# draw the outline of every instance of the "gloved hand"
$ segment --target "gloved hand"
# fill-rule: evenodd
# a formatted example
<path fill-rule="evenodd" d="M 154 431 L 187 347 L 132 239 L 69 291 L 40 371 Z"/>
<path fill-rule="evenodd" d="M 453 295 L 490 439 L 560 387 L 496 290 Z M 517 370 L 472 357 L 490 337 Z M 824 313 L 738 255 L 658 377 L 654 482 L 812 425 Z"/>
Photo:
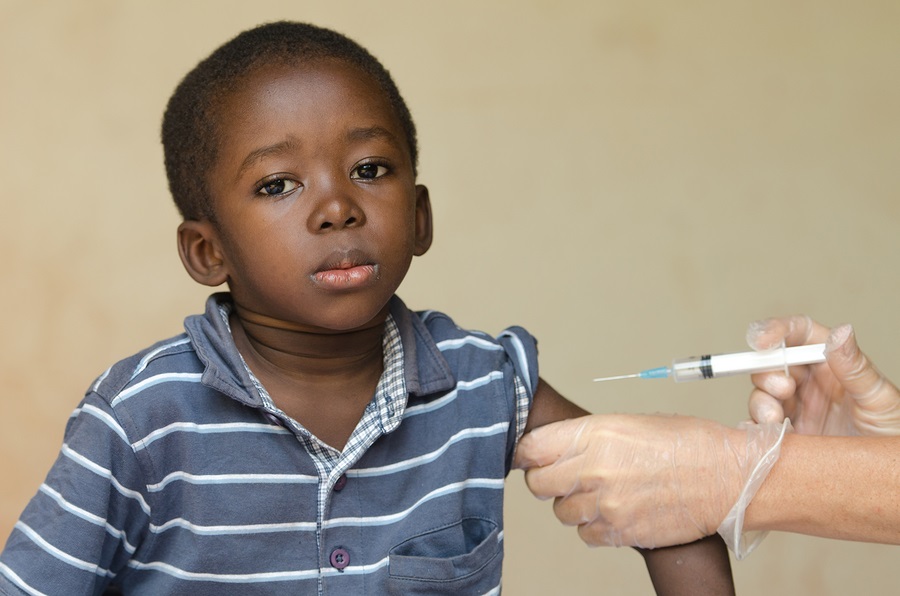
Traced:
<path fill-rule="evenodd" d="M 710 420 L 683 416 L 647 415 L 594 415 L 557 422 L 534 430 L 523 437 L 516 453 L 516 467 L 526 468 L 526 483 L 538 498 L 555 498 L 554 512 L 565 525 L 577 525 L 580 537 L 589 545 L 630 546 L 652 548 L 682 544 L 713 534 L 728 517 L 731 521 L 721 534 L 740 559 L 755 545 L 741 542 L 743 512 L 777 458 L 785 424 L 751 425 L 746 429 L 730 428 Z"/>
<path fill-rule="evenodd" d="M 792 367 L 789 375 L 779 372 L 759 373 L 751 377 L 756 389 L 751 393 L 749 404 L 750 416 L 757 422 L 774 422 L 789 417 L 796 431 L 802 434 L 837 435 L 900 435 L 900 391 L 882 375 L 859 349 L 851 325 L 842 325 L 830 330 L 806 315 L 760 321 L 749 325 L 746 341 L 755 349 L 769 349 L 783 344 L 789 346 L 825 342 L 827 363 Z"/>

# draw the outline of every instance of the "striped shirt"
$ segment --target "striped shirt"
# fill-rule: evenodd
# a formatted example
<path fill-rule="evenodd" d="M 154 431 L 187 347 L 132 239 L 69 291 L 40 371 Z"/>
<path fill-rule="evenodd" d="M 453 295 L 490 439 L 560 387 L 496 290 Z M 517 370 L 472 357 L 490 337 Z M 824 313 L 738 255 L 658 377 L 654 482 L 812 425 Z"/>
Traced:
<path fill-rule="evenodd" d="M 384 371 L 372 400 L 342 452 L 329 447 L 277 408 L 236 350 L 228 325 L 228 294 L 212 295 L 205 314 L 186 318 L 185 333 L 115 364 L 94 383 L 69 421 L 59 457 L 16 525 L 0 558 L 0 593 L 60 595 L 101 594 L 111 584 L 131 595 L 193 594 L 484 594 L 499 593 L 503 545 L 503 483 L 526 420 L 537 381 L 536 343 L 522 328 L 509 328 L 496 338 L 458 328 L 448 316 L 432 311 L 413 313 L 395 296 L 384 332 Z"/>

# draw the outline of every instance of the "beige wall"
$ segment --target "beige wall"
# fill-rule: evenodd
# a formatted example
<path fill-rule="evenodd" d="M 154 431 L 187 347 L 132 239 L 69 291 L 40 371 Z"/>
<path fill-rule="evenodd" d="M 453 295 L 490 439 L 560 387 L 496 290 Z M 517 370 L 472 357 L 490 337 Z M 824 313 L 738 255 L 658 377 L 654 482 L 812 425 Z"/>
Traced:
<path fill-rule="evenodd" d="M 746 378 L 677 386 L 664 381 L 593 385 L 590 378 L 664 364 L 670 357 L 742 349 L 745 323 L 764 316 L 805 311 L 830 324 L 853 321 L 864 346 L 892 377 L 900 380 L 900 360 L 891 343 L 898 335 L 900 140 L 900 4 L 893 1 L 790 0 L 673 2 L 662 0 L 459 2 L 137 1 L 43 2 L 0 0 L 0 272 L 2 316 L 0 430 L 3 488 L 0 498 L 0 536 L 5 536 L 55 456 L 67 417 L 92 379 L 115 360 L 180 330 L 182 316 L 199 310 L 206 292 L 183 273 L 173 246 L 177 217 L 167 193 L 157 138 L 161 109 L 178 79 L 205 54 L 241 29 L 276 18 L 308 20 L 343 31 L 367 46 L 391 68 L 417 119 L 422 146 L 421 181 L 431 188 L 437 223 L 435 247 L 416 263 L 400 294 L 414 307 L 446 309 L 463 325 L 495 332 L 510 324 L 524 324 L 541 339 L 543 375 L 573 400 L 596 412 L 677 411 L 735 423 L 745 416 Z M 552 517 L 549 504 L 533 501 L 516 473 L 509 483 L 505 589 L 510 594 L 647 594 L 650 588 L 640 557 L 629 550 L 587 549 Z M 889 594 L 900 581 L 896 548 L 772 534 L 757 553 L 734 567 L 742 594 Z"/>

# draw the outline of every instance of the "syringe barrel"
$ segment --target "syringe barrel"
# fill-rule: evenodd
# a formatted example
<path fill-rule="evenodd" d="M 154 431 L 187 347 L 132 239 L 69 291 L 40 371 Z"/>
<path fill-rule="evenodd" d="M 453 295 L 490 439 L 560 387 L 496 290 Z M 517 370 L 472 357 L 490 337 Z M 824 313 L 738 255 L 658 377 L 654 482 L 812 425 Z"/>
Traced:
<path fill-rule="evenodd" d="M 708 355 L 677 359 L 672 362 L 671 375 L 676 382 L 700 380 L 740 374 L 750 374 L 758 372 L 786 369 L 790 366 L 824 361 L 824 344 L 809 345 L 774 349 L 766 351 L 756 351 L 728 354 Z"/>
<path fill-rule="evenodd" d="M 711 365 L 711 355 L 703 355 L 672 360 L 671 377 L 677 382 L 693 381 L 713 378 L 713 371 Z"/>

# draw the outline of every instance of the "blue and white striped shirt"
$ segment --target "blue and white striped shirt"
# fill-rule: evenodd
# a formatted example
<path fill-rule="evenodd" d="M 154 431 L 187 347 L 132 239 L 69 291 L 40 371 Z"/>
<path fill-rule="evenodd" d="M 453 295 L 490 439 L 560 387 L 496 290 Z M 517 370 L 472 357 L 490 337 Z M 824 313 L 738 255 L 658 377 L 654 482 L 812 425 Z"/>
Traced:
<path fill-rule="evenodd" d="M 229 297 L 221 293 L 210 298 L 205 315 L 187 318 L 184 333 L 114 365 L 92 386 L 68 423 L 60 456 L 16 525 L 0 558 L 0 593 L 57 595 L 102 594 L 107 585 L 117 585 L 128 595 L 193 594 L 499 594 L 503 544 L 503 483 L 525 424 L 537 378 L 536 341 L 521 328 L 509 328 L 496 338 L 458 328 L 448 316 L 433 311 L 413 313 L 395 296 L 384 335 L 385 371 L 370 405 L 341 453 L 327 446 L 278 409 L 242 361 L 228 329 Z"/>

